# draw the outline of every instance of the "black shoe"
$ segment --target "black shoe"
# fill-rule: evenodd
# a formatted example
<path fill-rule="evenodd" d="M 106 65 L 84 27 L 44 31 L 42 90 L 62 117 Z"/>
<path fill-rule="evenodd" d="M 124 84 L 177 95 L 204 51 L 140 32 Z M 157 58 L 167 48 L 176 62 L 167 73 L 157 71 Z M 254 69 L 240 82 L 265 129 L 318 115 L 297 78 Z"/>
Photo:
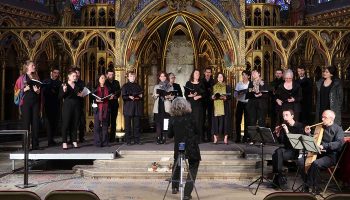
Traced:
<path fill-rule="evenodd" d="M 304 185 L 302 189 L 302 192 L 309 193 L 309 186 L 305 185 Z"/>
<path fill-rule="evenodd" d="M 48 143 L 48 147 L 57 146 L 58 144 L 54 141 L 49 141 Z"/>
<path fill-rule="evenodd" d="M 192 199 L 192 196 L 190 195 L 188 196 L 184 196 L 183 200 L 188 200 Z"/>
<path fill-rule="evenodd" d="M 40 147 L 34 147 L 30 150 L 44 150 L 44 148 Z"/>
<path fill-rule="evenodd" d="M 138 142 L 134 142 L 134 144 L 143 145 L 143 143 L 139 141 Z"/>
<path fill-rule="evenodd" d="M 172 194 L 177 194 L 179 190 L 178 188 L 172 188 Z"/>
<path fill-rule="evenodd" d="M 315 195 L 321 195 L 322 189 L 318 187 L 314 187 L 316 188 L 313 188 L 312 193 Z"/>

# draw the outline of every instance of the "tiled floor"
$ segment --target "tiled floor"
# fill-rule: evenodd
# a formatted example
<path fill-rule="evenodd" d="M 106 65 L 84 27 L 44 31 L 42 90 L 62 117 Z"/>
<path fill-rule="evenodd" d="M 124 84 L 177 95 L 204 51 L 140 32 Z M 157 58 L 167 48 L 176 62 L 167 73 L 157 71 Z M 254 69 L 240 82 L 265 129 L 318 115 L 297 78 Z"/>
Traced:
<path fill-rule="evenodd" d="M 37 186 L 27 190 L 33 191 L 43 198 L 52 190 L 66 189 L 77 190 L 90 190 L 94 192 L 103 200 L 144 200 L 163 199 L 164 194 L 168 185 L 168 182 L 164 180 L 151 180 L 129 179 L 93 179 L 80 177 L 74 174 L 60 174 L 56 175 L 48 174 L 34 174 L 29 176 L 29 183 L 37 184 Z M 248 200 L 262 199 L 268 194 L 274 191 L 263 186 L 259 190 L 256 196 L 246 187 L 250 182 L 235 182 L 228 180 L 200 180 L 196 182 L 196 186 L 200 199 L 212 199 L 218 200 L 233 199 Z M 9 175 L 0 179 L 0 190 L 18 190 L 14 185 L 23 183 L 23 175 L 19 174 Z M 180 199 L 178 195 L 171 194 L 171 186 L 165 199 Z M 191 196 L 195 197 L 196 195 L 194 190 Z"/>

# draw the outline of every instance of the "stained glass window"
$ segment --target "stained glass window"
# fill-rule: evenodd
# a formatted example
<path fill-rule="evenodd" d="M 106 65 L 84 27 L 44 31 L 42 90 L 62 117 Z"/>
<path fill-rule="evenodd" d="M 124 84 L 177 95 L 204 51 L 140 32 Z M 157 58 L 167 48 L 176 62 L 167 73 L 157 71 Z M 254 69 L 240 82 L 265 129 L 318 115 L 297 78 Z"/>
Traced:
<path fill-rule="evenodd" d="M 28 1 L 40 3 L 41 4 L 45 4 L 46 2 L 46 0 L 30 0 Z"/>
<path fill-rule="evenodd" d="M 113 4 L 114 2 L 114 0 L 71 0 L 71 2 L 76 10 L 80 10 L 82 6 L 89 4 L 96 3 L 108 3 Z"/>
<path fill-rule="evenodd" d="M 330 2 L 332 0 L 318 0 L 318 3 L 323 3 Z"/>
<path fill-rule="evenodd" d="M 279 5 L 281 6 L 281 10 L 288 10 L 289 8 L 289 6 L 290 0 L 265 0 L 266 3 L 270 3 Z M 248 4 L 260 2 L 262 1 L 256 0 L 246 0 L 246 3 Z M 328 0 L 318 0 L 321 1 L 330 1 Z"/>

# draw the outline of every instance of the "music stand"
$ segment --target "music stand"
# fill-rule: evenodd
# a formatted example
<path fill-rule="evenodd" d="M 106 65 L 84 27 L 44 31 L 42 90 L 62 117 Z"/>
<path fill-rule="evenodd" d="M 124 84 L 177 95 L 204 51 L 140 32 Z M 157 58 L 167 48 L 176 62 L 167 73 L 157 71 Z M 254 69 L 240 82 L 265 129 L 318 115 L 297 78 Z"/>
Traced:
<path fill-rule="evenodd" d="M 271 144 L 275 143 L 275 139 L 270 128 L 263 127 L 249 126 L 248 129 L 248 135 L 257 142 L 261 143 L 260 144 L 261 150 L 261 175 L 254 181 L 247 186 L 249 187 L 258 182 L 258 185 L 254 194 L 255 196 L 259 188 L 260 184 L 264 183 L 264 179 L 265 180 L 271 184 L 272 184 L 276 185 L 273 183 L 265 177 L 264 176 L 264 145 L 268 143 Z"/>
<path fill-rule="evenodd" d="M 321 152 L 321 151 L 314 141 L 314 138 L 311 136 L 304 135 L 300 134 L 286 134 L 293 148 L 298 150 L 302 150 L 303 153 L 302 154 L 304 163 L 303 168 L 302 170 L 305 172 L 306 155 L 306 151 L 320 154 Z M 305 186 L 307 186 L 306 181 L 306 176 L 304 176 L 303 180 L 303 184 L 294 190 L 295 191 L 299 190 Z"/>

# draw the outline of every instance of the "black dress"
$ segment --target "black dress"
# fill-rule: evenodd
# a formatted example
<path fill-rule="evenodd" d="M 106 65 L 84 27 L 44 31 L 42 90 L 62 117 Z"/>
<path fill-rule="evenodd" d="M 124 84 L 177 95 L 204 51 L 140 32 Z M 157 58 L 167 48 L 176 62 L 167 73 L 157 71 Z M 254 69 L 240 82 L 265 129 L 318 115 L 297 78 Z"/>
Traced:
<path fill-rule="evenodd" d="M 180 85 L 176 83 L 174 83 L 172 84 L 174 91 L 175 89 L 176 93 L 175 97 L 183 97 L 183 95 Z"/>
<path fill-rule="evenodd" d="M 185 87 L 185 95 L 186 99 L 190 102 L 192 110 L 192 118 L 193 118 L 195 122 L 196 130 L 199 136 L 199 140 L 204 139 L 205 137 L 203 134 L 203 124 L 204 120 L 203 109 L 203 100 L 205 97 L 205 91 L 204 86 L 202 82 L 197 83 L 199 84 L 194 84 L 189 81 L 187 81 Z M 201 95 L 203 97 L 195 101 L 193 97 L 189 97 L 188 95 L 193 92 L 197 92 L 197 95 Z M 194 91 L 192 91 L 188 89 L 192 89 Z"/>
<path fill-rule="evenodd" d="M 80 92 L 80 88 L 76 85 L 73 89 L 67 82 L 67 88 L 66 92 L 63 91 L 63 87 L 64 86 L 60 87 L 59 96 L 60 99 L 63 99 L 62 112 L 62 141 L 63 143 L 67 143 L 67 134 L 71 134 L 72 138 L 72 142 L 76 142 L 77 140 L 77 130 L 80 122 L 81 116 L 81 97 L 80 97 L 76 95 Z"/>
<path fill-rule="evenodd" d="M 211 128 L 212 134 L 218 134 L 223 135 L 223 134 L 227 135 L 231 135 L 232 131 L 233 131 L 232 124 L 232 109 L 231 104 L 232 106 L 232 101 L 231 95 L 228 95 L 226 100 L 224 102 L 224 115 L 222 116 L 216 116 L 214 115 L 214 111 L 213 109 L 212 124 L 212 130 Z M 231 93 L 231 87 L 228 85 L 226 85 L 226 93 Z M 215 109 L 215 105 L 213 108 Z"/>
<path fill-rule="evenodd" d="M 288 90 L 284 87 L 284 84 L 279 85 L 279 86 L 276 91 L 276 99 L 280 99 L 283 103 L 280 107 L 275 101 L 276 107 L 276 109 L 278 113 L 277 120 L 277 124 L 279 124 L 283 121 L 282 112 L 285 110 L 289 110 L 289 109 L 294 111 L 294 119 L 295 121 L 299 121 L 299 114 L 301 110 L 301 107 L 300 102 L 302 98 L 302 92 L 301 88 L 299 84 L 293 81 L 292 85 L 292 89 Z M 287 100 L 292 97 L 296 100 L 293 102 L 288 102 Z"/>
<path fill-rule="evenodd" d="M 332 84 L 328 85 L 330 86 L 325 87 L 323 83 L 321 86 L 320 93 L 320 106 L 319 119 L 322 119 L 322 115 L 325 110 L 329 110 L 330 108 L 330 100 L 329 96 L 331 88 L 332 88 Z"/>

